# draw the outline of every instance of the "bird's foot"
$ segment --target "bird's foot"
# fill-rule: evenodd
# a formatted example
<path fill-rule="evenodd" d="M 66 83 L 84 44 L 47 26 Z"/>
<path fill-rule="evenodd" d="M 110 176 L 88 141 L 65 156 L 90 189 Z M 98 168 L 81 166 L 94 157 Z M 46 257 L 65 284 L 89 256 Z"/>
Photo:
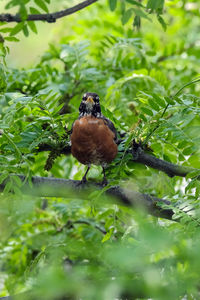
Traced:
<path fill-rule="evenodd" d="M 84 177 L 78 182 L 77 186 L 81 186 L 86 184 L 87 182 L 86 178 Z"/>
<path fill-rule="evenodd" d="M 104 187 L 108 185 L 108 182 L 105 176 L 102 181 L 101 185 Z"/>
<path fill-rule="evenodd" d="M 105 187 L 108 183 L 106 176 L 105 169 L 106 168 L 102 166 L 103 172 L 103 180 L 101 184 L 101 185 Z"/>
<path fill-rule="evenodd" d="M 89 171 L 90 167 L 89 165 L 83 177 L 79 183 L 78 182 L 77 186 L 85 185 L 87 183 L 87 179 L 86 179 L 88 171 Z"/>

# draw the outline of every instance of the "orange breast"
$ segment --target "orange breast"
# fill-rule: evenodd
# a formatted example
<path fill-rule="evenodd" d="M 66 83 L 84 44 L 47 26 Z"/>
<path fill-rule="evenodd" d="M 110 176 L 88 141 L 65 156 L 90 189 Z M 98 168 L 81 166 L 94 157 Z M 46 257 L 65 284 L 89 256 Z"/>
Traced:
<path fill-rule="evenodd" d="M 75 121 L 71 137 L 71 145 L 72 143 L 71 151 L 73 156 L 77 158 L 77 160 L 83 164 L 90 164 L 103 165 L 111 162 L 116 156 L 118 151 L 117 146 L 114 141 L 114 134 L 104 122 L 103 119 L 99 119 L 91 116 L 87 116 Z"/>

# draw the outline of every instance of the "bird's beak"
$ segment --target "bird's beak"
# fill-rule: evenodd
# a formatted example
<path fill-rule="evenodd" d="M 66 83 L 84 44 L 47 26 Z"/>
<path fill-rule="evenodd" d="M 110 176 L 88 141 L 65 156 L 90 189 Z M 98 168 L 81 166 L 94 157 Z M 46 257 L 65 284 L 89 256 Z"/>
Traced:
<path fill-rule="evenodd" d="M 86 103 L 89 103 L 94 104 L 94 101 L 92 97 L 90 96 L 89 96 L 86 101 Z"/>

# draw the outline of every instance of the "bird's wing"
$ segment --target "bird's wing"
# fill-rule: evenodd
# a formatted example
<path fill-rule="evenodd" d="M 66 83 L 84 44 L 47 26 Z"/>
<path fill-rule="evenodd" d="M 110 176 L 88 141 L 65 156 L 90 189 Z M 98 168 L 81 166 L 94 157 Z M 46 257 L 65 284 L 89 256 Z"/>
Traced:
<path fill-rule="evenodd" d="M 110 120 L 104 116 L 102 118 L 105 122 L 105 123 L 114 134 L 114 140 L 116 144 L 119 144 L 118 136 L 117 135 L 117 131 L 114 125 L 111 120 Z"/>

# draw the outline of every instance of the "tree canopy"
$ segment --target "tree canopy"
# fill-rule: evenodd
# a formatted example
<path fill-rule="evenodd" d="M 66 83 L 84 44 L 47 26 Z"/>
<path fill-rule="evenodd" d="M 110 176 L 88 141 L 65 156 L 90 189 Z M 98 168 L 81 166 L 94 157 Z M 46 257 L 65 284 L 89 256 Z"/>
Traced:
<path fill-rule="evenodd" d="M 199 199 L 200 187 L 200 79 L 199 70 L 200 60 L 199 1 L 117 0 L 102 1 L 94 0 L 78 1 L 22 0 L 6 0 L 1 3 L 0 24 L 0 248 L 0 298 L 5 299 L 47 300 L 76 299 L 98 300 L 131 299 L 199 299 L 200 207 Z M 92 166 L 87 185 L 79 185 L 86 168 L 71 155 L 70 130 L 77 117 L 82 94 L 89 91 L 99 93 L 102 113 L 113 122 L 119 135 L 118 155 L 105 170 L 109 182 L 107 186 L 100 185 L 102 177 L 100 166 Z M 25 39 L 29 42 L 31 51 L 26 48 Z M 47 30 L 52 31 L 51 38 L 47 37 Z M 35 56 L 35 52 L 40 53 L 39 58 Z"/>

